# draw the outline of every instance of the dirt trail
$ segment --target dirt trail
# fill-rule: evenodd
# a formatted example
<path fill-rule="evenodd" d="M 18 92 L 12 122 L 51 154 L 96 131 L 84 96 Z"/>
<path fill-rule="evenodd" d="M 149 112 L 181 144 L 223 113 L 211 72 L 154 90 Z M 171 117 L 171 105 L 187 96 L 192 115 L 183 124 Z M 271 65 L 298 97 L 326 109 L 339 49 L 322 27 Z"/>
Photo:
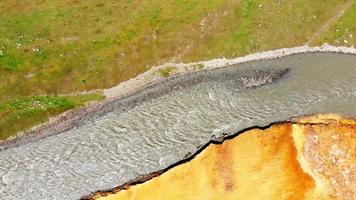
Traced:
<path fill-rule="evenodd" d="M 332 25 L 346 13 L 346 11 L 350 9 L 353 3 L 353 1 L 351 0 L 342 5 L 337 9 L 337 12 L 322 25 L 309 39 L 307 43 L 307 44 L 311 44 L 323 33 L 329 30 Z"/>

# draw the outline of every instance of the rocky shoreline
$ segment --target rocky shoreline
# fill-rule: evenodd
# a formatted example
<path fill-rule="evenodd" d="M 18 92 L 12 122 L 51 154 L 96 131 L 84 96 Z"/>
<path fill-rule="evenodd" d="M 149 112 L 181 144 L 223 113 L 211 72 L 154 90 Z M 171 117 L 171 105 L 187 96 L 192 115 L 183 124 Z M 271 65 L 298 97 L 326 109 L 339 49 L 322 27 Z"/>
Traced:
<path fill-rule="evenodd" d="M 114 109 L 113 104 L 118 101 L 130 101 L 130 97 L 136 94 L 158 85 L 172 78 L 188 74 L 194 75 L 194 73 L 205 70 L 209 70 L 226 67 L 247 62 L 272 59 L 296 54 L 328 52 L 335 53 L 351 54 L 356 55 L 356 48 L 352 47 L 338 47 L 327 45 L 322 46 L 316 47 L 303 46 L 291 48 L 286 48 L 252 54 L 245 56 L 232 59 L 216 59 L 205 61 L 189 63 L 168 63 L 160 66 L 154 67 L 142 74 L 138 76 L 111 88 L 103 90 L 106 99 L 100 102 L 91 104 L 78 109 L 68 111 L 52 119 L 48 122 L 32 128 L 31 130 L 19 133 L 17 137 L 13 137 L 3 141 L 0 141 L 0 151 L 23 144 L 41 139 L 58 134 L 81 124 L 81 119 L 104 115 Z M 167 77 L 160 74 L 160 71 L 167 68 L 175 69 L 169 73 Z"/>

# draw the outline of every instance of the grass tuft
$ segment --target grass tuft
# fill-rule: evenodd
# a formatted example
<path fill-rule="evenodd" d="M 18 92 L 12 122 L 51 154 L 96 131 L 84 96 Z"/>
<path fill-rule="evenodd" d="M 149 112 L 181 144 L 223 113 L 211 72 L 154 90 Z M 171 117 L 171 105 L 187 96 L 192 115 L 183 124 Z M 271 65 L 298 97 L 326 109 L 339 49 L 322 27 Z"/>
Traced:
<path fill-rule="evenodd" d="M 196 64 L 192 67 L 196 70 L 200 70 L 204 68 L 204 64 Z"/>
<path fill-rule="evenodd" d="M 168 67 L 162 68 L 158 70 L 158 74 L 161 76 L 166 78 L 170 76 L 176 69 L 176 67 L 170 66 Z"/>

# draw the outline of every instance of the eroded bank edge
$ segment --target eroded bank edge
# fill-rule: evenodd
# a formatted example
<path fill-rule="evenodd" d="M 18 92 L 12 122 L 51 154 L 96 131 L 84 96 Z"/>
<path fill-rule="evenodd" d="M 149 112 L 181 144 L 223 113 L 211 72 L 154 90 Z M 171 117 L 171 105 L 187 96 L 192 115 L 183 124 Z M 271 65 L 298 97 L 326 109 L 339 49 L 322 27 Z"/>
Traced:
<path fill-rule="evenodd" d="M 335 122 L 339 123 L 338 118 L 355 121 L 356 120 L 356 116 L 352 115 L 338 114 L 322 114 L 323 116 L 328 115 L 332 115 L 336 119 L 331 119 L 312 122 L 308 121 L 304 122 L 301 120 L 304 118 L 322 116 L 318 114 L 311 114 L 309 115 L 303 115 L 296 117 L 291 117 L 290 119 L 279 121 L 273 122 L 265 126 L 252 126 L 231 134 L 227 134 L 223 136 L 217 138 L 214 136 L 205 144 L 197 147 L 195 153 L 189 153 L 182 159 L 163 169 L 153 172 L 139 176 L 119 186 L 110 189 L 104 190 L 99 190 L 88 195 L 84 196 L 79 199 L 84 200 L 94 200 L 100 197 L 104 197 L 111 194 L 115 194 L 122 190 L 126 190 L 133 186 L 137 185 L 142 184 L 165 173 L 170 170 L 180 165 L 187 163 L 191 161 L 209 146 L 216 144 L 220 145 L 226 141 L 231 140 L 242 134 L 255 129 L 261 130 L 265 130 L 271 128 L 272 126 L 284 124 L 295 125 L 327 125 L 331 122 Z M 347 123 L 341 122 L 345 125 Z"/>

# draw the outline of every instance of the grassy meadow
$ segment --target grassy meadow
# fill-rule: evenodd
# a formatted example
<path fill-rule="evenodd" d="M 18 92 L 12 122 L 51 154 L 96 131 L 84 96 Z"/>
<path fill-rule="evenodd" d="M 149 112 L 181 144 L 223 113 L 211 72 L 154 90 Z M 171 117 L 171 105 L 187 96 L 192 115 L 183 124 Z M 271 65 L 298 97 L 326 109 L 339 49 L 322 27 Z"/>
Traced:
<path fill-rule="evenodd" d="M 50 116 L 56 115 L 73 108 L 84 105 L 85 102 L 90 101 L 97 101 L 102 99 L 102 96 L 99 94 L 88 94 L 86 95 L 80 95 L 63 97 L 59 96 L 28 96 L 24 97 L 16 98 L 16 100 L 0 103 L 0 140 L 5 139 L 13 134 L 17 132 L 22 131 L 34 125 L 42 122 L 46 122 Z"/>
<path fill-rule="evenodd" d="M 171 62 L 188 62 L 221 57 L 236 57 L 259 51 L 307 44 L 318 45 L 326 42 L 330 44 L 351 46 L 356 44 L 356 0 L 214 0 L 42 0 L 0 0 L 0 140 L 8 136 L 42 122 L 46 121 L 49 117 L 84 104 L 89 101 L 96 101 L 103 98 L 100 93 L 88 95 L 69 95 L 77 92 L 110 87 L 133 77 L 155 65 Z M 170 71 L 162 71 L 162 76 L 168 76 Z"/>

